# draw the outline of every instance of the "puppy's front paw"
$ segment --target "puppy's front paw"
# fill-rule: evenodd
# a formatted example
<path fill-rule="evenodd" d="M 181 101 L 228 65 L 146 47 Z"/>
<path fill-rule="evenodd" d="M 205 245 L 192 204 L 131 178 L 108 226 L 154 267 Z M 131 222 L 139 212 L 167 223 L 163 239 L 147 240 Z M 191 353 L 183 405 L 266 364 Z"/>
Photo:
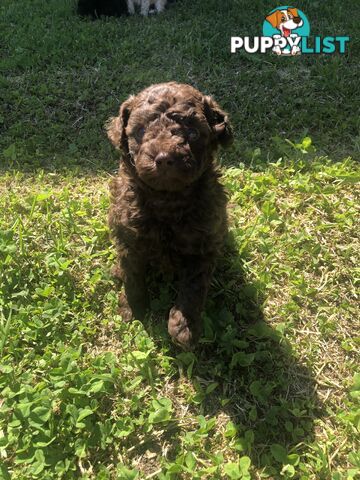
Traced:
<path fill-rule="evenodd" d="M 194 328 L 195 324 L 189 320 L 178 308 L 174 307 L 170 310 L 168 322 L 168 331 L 174 342 L 175 343 L 185 350 L 191 350 L 194 346 L 198 339 L 198 329 Z"/>

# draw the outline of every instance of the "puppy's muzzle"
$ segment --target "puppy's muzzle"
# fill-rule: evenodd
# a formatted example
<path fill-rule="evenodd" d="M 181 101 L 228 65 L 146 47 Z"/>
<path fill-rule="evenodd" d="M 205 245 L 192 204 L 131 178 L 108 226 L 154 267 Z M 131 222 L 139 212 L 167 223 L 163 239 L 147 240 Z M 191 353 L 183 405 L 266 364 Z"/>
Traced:
<path fill-rule="evenodd" d="M 175 164 L 176 159 L 174 155 L 167 153 L 163 152 L 159 152 L 161 153 L 157 154 L 154 160 L 155 163 L 157 168 L 163 168 L 167 166 L 171 166 Z"/>
<path fill-rule="evenodd" d="M 187 153 L 182 154 L 178 152 L 159 152 L 154 159 L 155 166 L 157 171 L 162 174 L 172 175 L 176 175 L 181 172 L 186 173 L 192 172 L 195 167 L 195 163 L 191 154 Z"/>

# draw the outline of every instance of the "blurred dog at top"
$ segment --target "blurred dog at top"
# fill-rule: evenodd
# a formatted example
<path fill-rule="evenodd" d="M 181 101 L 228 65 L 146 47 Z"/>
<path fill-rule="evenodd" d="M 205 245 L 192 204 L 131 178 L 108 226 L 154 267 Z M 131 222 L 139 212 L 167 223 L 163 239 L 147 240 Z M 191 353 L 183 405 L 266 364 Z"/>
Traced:
<path fill-rule="evenodd" d="M 104 16 L 120 16 L 128 14 L 135 14 L 136 10 L 136 6 L 140 8 L 140 12 L 144 17 L 151 13 L 157 12 L 158 13 L 162 12 L 165 8 L 167 0 L 78 0 L 77 13 L 81 16 L 90 16 L 94 19 Z"/>
<path fill-rule="evenodd" d="M 146 16 L 149 14 L 150 8 L 153 5 L 155 8 L 157 13 L 158 13 L 162 12 L 165 8 L 166 4 L 166 0 L 127 0 L 127 2 L 128 10 L 130 14 L 134 14 L 135 12 L 135 7 L 138 6 L 140 7 L 140 11 L 141 15 Z"/>

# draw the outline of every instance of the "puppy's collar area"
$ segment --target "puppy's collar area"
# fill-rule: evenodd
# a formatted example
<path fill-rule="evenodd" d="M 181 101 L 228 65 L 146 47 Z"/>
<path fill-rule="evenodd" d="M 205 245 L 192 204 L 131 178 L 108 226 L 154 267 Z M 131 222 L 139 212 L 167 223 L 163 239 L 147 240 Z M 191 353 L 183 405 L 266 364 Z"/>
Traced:
<path fill-rule="evenodd" d="M 211 177 L 218 179 L 221 175 L 218 170 L 214 170 L 212 166 L 208 166 L 197 179 L 193 182 L 185 186 L 183 189 L 179 190 L 169 191 L 171 190 L 160 190 L 153 188 L 142 180 L 137 173 L 135 168 L 131 174 L 131 179 L 134 183 L 134 188 L 138 188 L 143 191 L 151 194 L 153 198 L 168 198 L 177 197 L 175 198 L 183 197 L 183 199 L 192 198 L 195 191 L 202 189 L 202 185 L 206 183 Z"/>

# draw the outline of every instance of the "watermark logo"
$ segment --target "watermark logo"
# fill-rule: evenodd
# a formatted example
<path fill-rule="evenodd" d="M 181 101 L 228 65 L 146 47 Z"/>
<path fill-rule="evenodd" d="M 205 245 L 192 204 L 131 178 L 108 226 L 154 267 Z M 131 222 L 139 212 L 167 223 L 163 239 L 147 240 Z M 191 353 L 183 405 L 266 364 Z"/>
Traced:
<path fill-rule="evenodd" d="M 263 35 L 260 37 L 231 37 L 231 52 L 234 53 L 242 49 L 249 53 L 265 53 L 269 51 L 279 55 L 283 55 L 292 56 L 304 54 L 332 54 L 337 52 L 341 54 L 345 54 L 347 45 L 350 40 L 350 36 L 332 36 L 322 37 L 318 36 L 310 37 L 310 24 L 305 14 L 299 9 L 292 6 L 282 6 L 274 9 L 267 14 L 264 20 L 262 30 Z"/>
<path fill-rule="evenodd" d="M 279 55 L 297 55 L 301 53 L 301 43 L 302 37 L 309 37 L 310 31 L 310 27 L 308 19 L 301 10 L 291 7 L 280 7 L 270 12 L 266 17 L 263 23 L 263 37 L 270 37 L 274 39 L 274 45 L 272 49 L 273 52 Z"/>

